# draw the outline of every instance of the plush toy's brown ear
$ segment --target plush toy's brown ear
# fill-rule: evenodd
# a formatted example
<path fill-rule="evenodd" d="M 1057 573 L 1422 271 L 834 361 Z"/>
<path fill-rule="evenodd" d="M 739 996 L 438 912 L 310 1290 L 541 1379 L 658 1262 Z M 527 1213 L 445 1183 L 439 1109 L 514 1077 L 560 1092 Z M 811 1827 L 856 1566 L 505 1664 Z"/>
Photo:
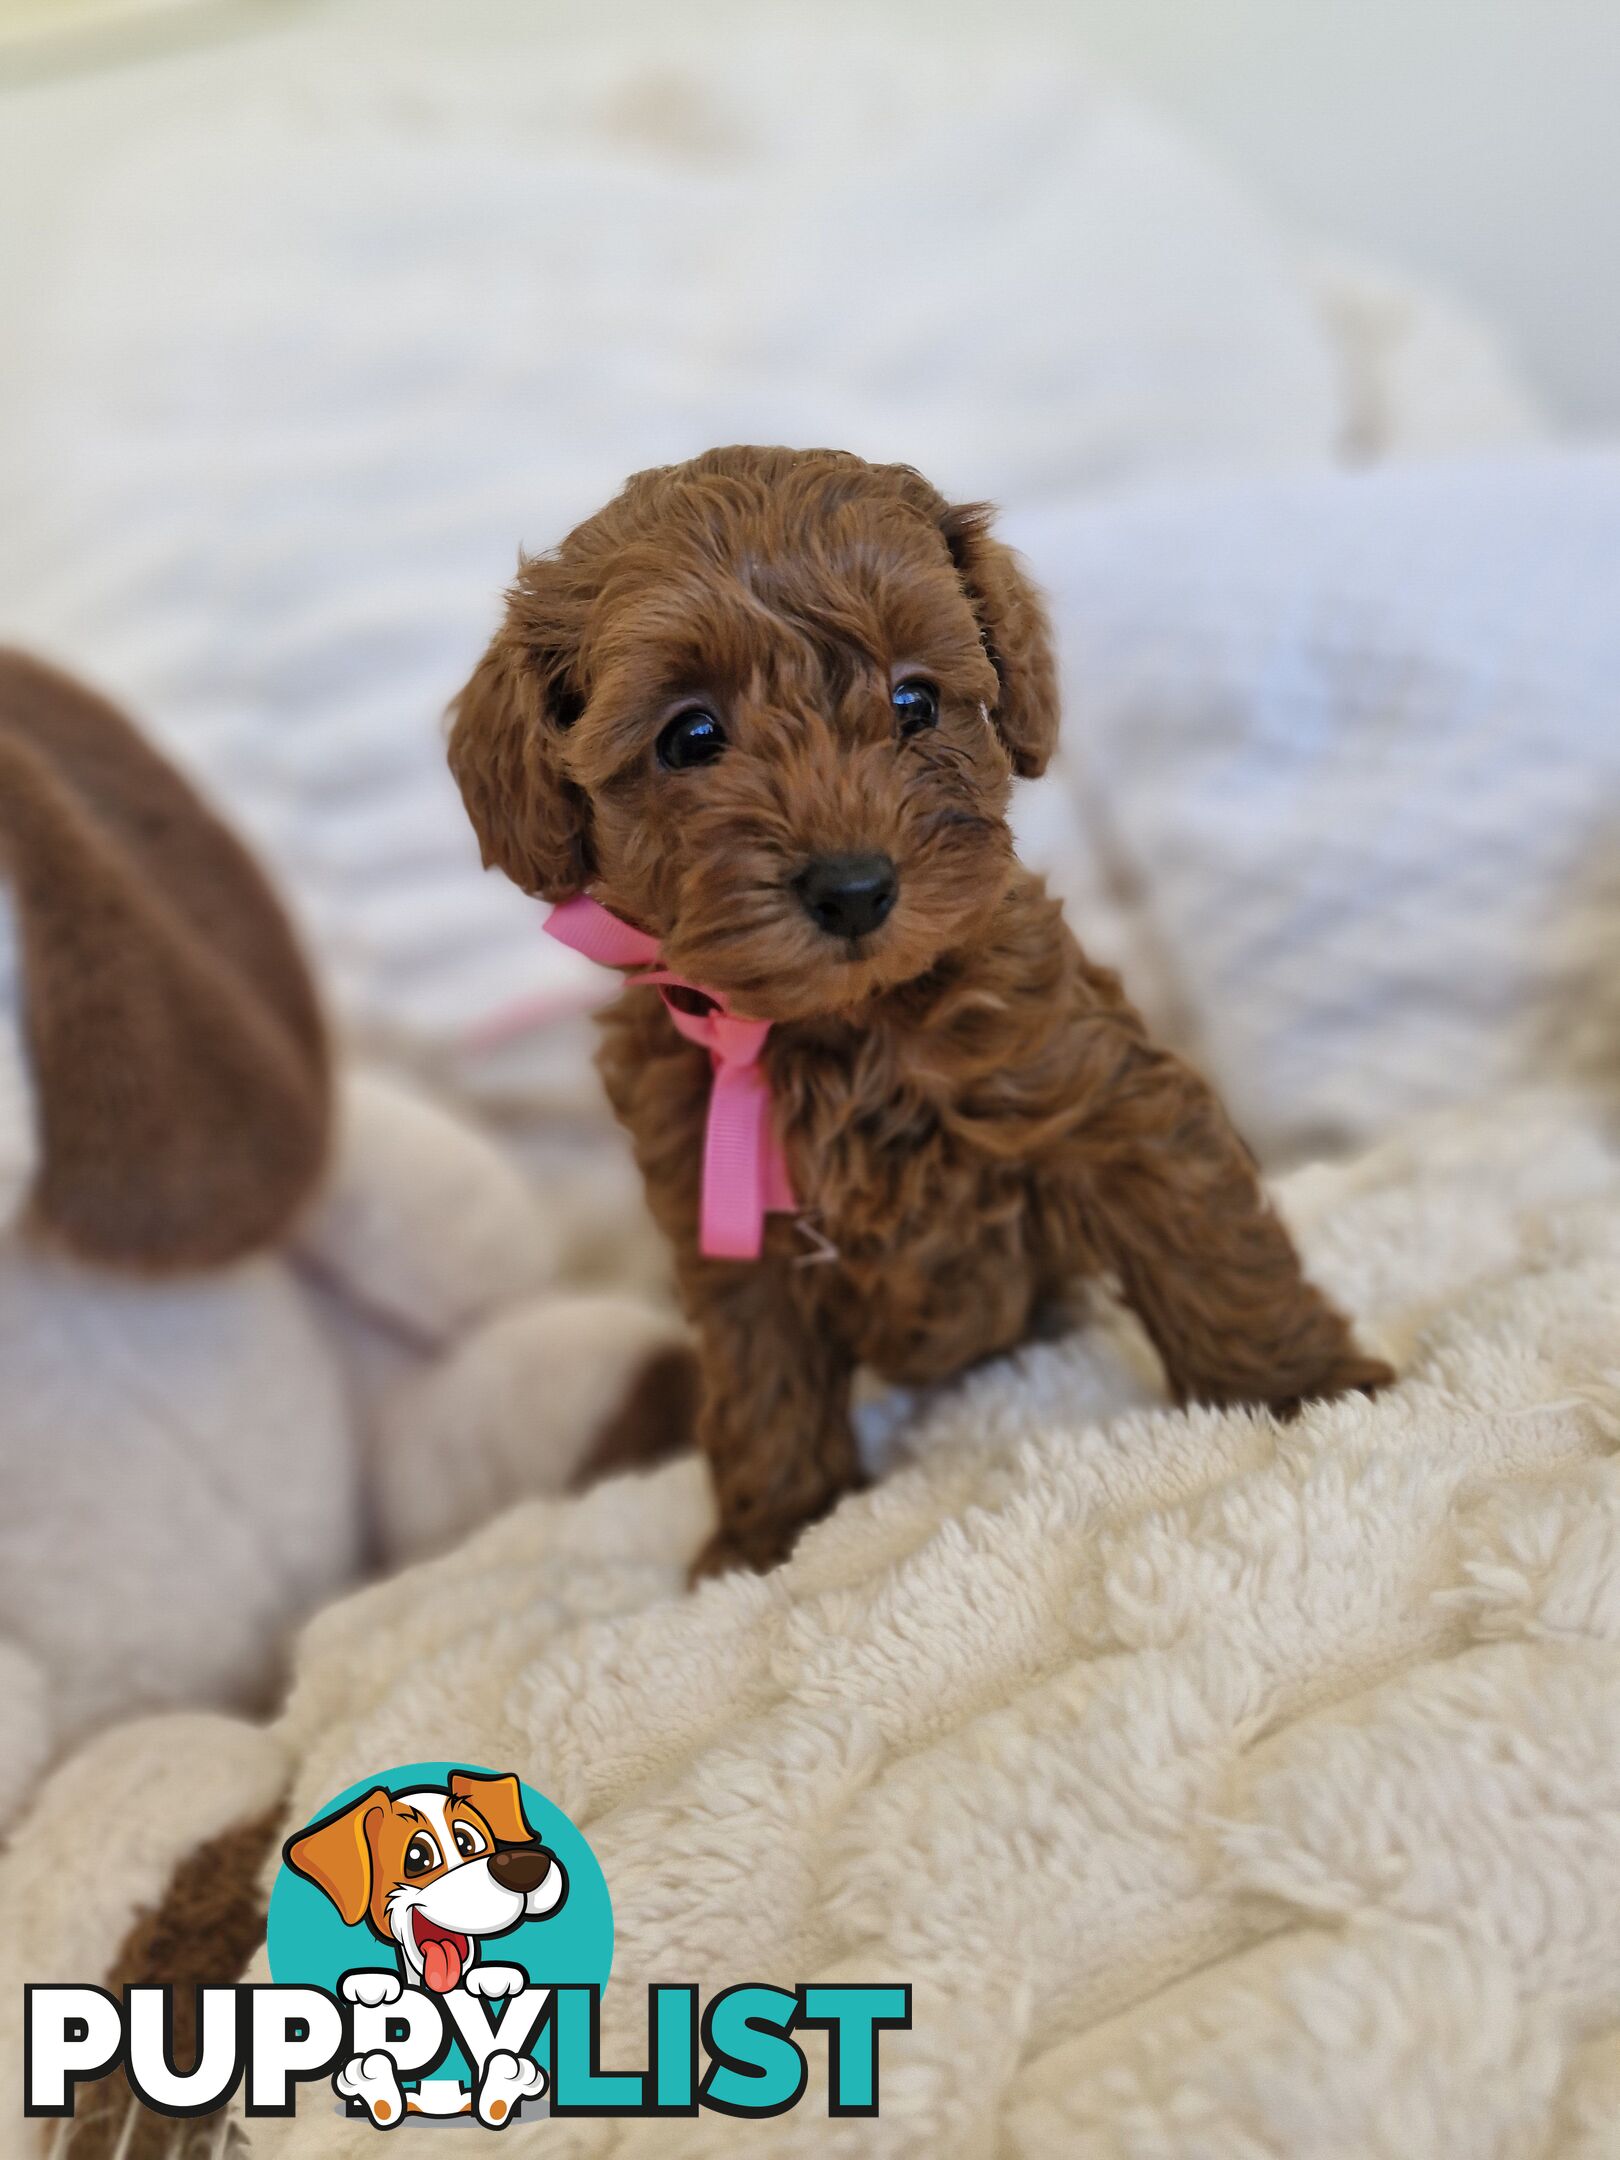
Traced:
<path fill-rule="evenodd" d="M 498 867 L 523 890 L 556 903 L 583 891 L 592 873 L 586 797 L 563 770 L 563 739 L 577 712 L 577 698 L 568 685 L 561 662 L 535 655 L 503 632 L 496 637 L 453 706 L 448 758 L 488 867 Z"/>
<path fill-rule="evenodd" d="M 377 1787 L 344 1810 L 308 1828 L 286 1843 L 283 1856 L 287 1866 L 316 1885 L 330 1900 L 348 1926 L 357 1925 L 368 1913 L 373 1888 L 375 1864 L 371 1832 L 390 1807 L 390 1795 Z"/>
<path fill-rule="evenodd" d="M 1015 552 L 990 534 L 993 511 L 989 505 L 977 504 L 949 507 L 941 521 L 946 542 L 980 624 L 985 647 L 999 680 L 1000 694 L 991 718 L 1018 775 L 1035 778 L 1044 770 L 1056 746 L 1059 722 L 1057 677 L 1050 630 L 1044 604 Z"/>
<path fill-rule="evenodd" d="M 497 1840 L 504 1844 L 533 1842 L 537 1834 L 529 1825 L 523 1812 L 520 1783 L 514 1775 L 487 1776 L 458 1770 L 449 1779 L 449 1790 L 454 1798 L 468 1801 L 482 1816 Z"/>
<path fill-rule="evenodd" d="M 22 1034 L 35 1098 L 39 1167 L 28 1205 L 32 1225 L 83 1259 L 148 1271 L 208 1267 L 234 1260 L 284 1235 L 324 1166 L 330 1121 L 328 1042 L 309 973 L 274 894 L 247 851 L 120 712 L 80 684 L 18 653 L 0 651 L 0 872 L 17 916 Z"/>

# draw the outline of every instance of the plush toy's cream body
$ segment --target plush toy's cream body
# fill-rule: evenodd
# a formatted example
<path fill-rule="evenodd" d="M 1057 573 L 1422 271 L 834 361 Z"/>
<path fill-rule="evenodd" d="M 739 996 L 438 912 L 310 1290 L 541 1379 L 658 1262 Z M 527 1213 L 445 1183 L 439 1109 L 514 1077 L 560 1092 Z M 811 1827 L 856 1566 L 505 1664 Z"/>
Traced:
<path fill-rule="evenodd" d="M 659 1309 L 622 1299 L 543 1296 L 556 1271 L 558 1236 L 523 1177 L 492 1142 L 397 1080 L 331 1060 L 300 959 L 256 866 L 120 716 L 62 677 L 0 652 L 0 1021 L 0 1816 L 61 1748 L 110 1720 L 171 1704 L 263 1704 L 276 1683 L 289 1627 L 362 1569 L 446 1546 L 512 1497 L 565 1483 L 652 1363 L 678 1354 L 679 1328 Z M 232 949 L 212 907 L 186 903 L 185 853 L 195 843 L 248 929 Z M 304 1017 L 302 1062 L 259 998 L 253 939 L 271 945 L 286 1008 Z M 119 830 L 149 788 L 169 820 L 162 863 L 141 863 Z M 83 757 L 54 756 L 78 725 Z M 133 782 L 108 781 L 109 749 Z"/>

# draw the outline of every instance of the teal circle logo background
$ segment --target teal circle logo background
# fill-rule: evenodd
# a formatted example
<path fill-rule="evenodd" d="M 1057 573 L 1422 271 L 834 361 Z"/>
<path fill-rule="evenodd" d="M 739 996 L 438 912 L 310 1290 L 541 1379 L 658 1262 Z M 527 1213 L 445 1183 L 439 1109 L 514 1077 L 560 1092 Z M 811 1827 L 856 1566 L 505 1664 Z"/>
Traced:
<path fill-rule="evenodd" d="M 509 1933 L 485 1939 L 484 1961 L 519 1965 L 536 1985 L 606 1984 L 612 1962 L 613 1922 L 610 1896 L 602 1870 L 584 1836 L 558 1806 L 520 1780 L 524 1817 L 539 1839 L 561 1861 L 569 1885 L 563 1905 L 551 1916 L 525 1922 Z M 282 1862 L 273 1890 L 267 1919 L 267 1948 L 272 1980 L 279 1984 L 314 1985 L 336 1995 L 342 1975 L 357 1968 L 400 1972 L 399 1956 L 363 1923 L 349 1928 L 324 1892 Z M 484 1776 L 503 1774 L 460 1759 L 402 1765 L 353 1784 L 316 1812 L 310 1821 L 319 1823 L 379 1787 L 394 1793 L 445 1785 L 454 1771 Z"/>

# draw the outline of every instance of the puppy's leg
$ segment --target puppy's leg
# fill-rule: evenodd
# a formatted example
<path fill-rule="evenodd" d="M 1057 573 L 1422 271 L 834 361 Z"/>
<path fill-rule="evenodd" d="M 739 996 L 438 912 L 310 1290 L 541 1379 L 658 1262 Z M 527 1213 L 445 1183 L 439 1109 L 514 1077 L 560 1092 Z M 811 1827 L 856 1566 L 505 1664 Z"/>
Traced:
<path fill-rule="evenodd" d="M 1084 1135 L 1086 1224 L 1159 1353 L 1177 1400 L 1264 1403 L 1290 1414 L 1304 1400 L 1378 1388 L 1395 1378 L 1388 1365 L 1360 1351 L 1344 1318 L 1305 1277 L 1290 1238 L 1264 1195 L 1253 1159 L 1202 1078 L 1170 1054 L 1141 1042 Z"/>
<path fill-rule="evenodd" d="M 720 1520 L 715 1534 L 695 1564 L 694 1577 L 741 1567 L 763 1570 L 785 1558 L 799 1531 L 860 1480 L 848 1408 L 853 1362 L 833 1336 L 805 1280 L 780 1258 L 718 1263 L 700 1257 L 700 1180 L 712 1079 L 708 1055 L 676 1036 L 656 1002 L 640 991 L 628 993 L 605 1017 L 599 1065 L 616 1112 L 634 1137 L 652 1211 L 678 1254 L 685 1303 L 699 1334 L 697 1439 L 710 1464 Z M 675 1389 L 665 1410 L 672 1425 L 681 1423 L 684 1397 Z"/>
<path fill-rule="evenodd" d="M 692 1296 L 700 1333 L 701 1398 L 697 1433 L 710 1465 L 719 1515 L 718 1529 L 694 1566 L 694 1578 L 743 1566 L 762 1572 L 786 1557 L 801 1530 L 862 1481 L 848 1409 L 853 1362 L 795 1290 L 781 1263 L 763 1261 L 703 1271 Z"/>

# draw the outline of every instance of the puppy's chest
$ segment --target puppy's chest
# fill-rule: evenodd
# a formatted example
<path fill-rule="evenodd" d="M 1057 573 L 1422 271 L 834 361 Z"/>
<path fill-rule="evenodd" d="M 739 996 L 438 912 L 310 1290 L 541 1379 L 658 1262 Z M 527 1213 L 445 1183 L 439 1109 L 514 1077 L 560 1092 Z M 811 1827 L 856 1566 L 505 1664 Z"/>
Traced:
<path fill-rule="evenodd" d="M 960 1243 L 963 1227 L 975 1221 L 1005 1225 L 1022 1212 L 1028 1189 L 1028 1165 L 990 1154 L 963 1136 L 953 1115 L 954 1099 L 942 1085 L 911 1080 L 878 1053 L 865 1060 L 801 1053 L 772 1060 L 773 1109 L 788 1152 L 795 1188 L 804 1215 L 848 1263 L 894 1257 L 897 1250 Z"/>
<path fill-rule="evenodd" d="M 957 1132 L 936 1098 L 901 1085 L 880 1098 L 839 1104 L 832 1090 L 810 1087 L 794 1094 L 783 1125 L 802 1217 L 772 1233 L 779 1251 L 793 1250 L 826 1320 L 863 1362 L 896 1382 L 927 1384 L 1026 1337 L 1047 1276 L 1031 1164 L 995 1158 Z"/>

